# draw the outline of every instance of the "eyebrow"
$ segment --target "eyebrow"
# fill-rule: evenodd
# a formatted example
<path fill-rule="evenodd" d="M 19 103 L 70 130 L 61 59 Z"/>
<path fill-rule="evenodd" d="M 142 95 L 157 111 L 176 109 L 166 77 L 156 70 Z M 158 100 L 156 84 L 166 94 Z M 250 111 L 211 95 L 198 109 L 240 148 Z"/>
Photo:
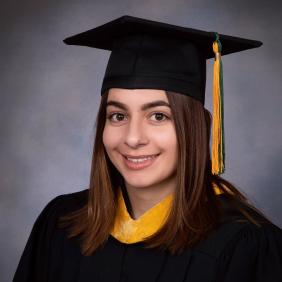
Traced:
<path fill-rule="evenodd" d="M 146 111 L 148 109 L 159 106 L 166 106 L 170 108 L 171 108 L 169 104 L 166 102 L 162 100 L 155 100 L 157 101 L 150 102 L 142 105 L 141 109 L 142 111 Z M 107 102 L 106 107 L 111 106 L 109 105 L 115 106 L 124 110 L 128 110 L 128 109 L 127 105 L 118 101 L 112 100 L 111 100 Z"/>

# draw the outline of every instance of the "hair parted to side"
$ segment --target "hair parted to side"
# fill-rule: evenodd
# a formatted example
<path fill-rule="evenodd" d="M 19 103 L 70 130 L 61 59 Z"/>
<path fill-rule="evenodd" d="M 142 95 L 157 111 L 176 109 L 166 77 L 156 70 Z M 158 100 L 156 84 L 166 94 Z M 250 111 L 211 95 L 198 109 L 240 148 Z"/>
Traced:
<path fill-rule="evenodd" d="M 211 114 L 200 102 L 188 96 L 178 93 L 165 91 L 171 106 L 173 120 L 175 127 L 178 144 L 177 183 L 172 209 L 166 222 L 156 233 L 144 240 L 144 247 L 149 248 L 167 249 L 172 254 L 179 254 L 187 248 L 192 247 L 206 237 L 218 224 L 222 211 L 222 207 L 213 189 L 213 184 L 224 191 L 231 202 L 239 202 L 253 211 L 261 215 L 265 221 L 270 222 L 261 212 L 248 202 L 247 197 L 242 194 L 233 184 L 219 176 L 211 174 L 210 144 L 211 120 Z M 117 207 L 117 192 L 119 187 L 124 184 L 122 175 L 117 170 L 110 161 L 104 148 L 102 137 L 106 119 L 106 106 L 108 95 L 108 90 L 102 96 L 95 125 L 96 129 L 96 134 L 94 142 L 90 178 L 90 184 L 87 204 L 80 209 L 60 217 L 58 227 L 68 229 L 68 238 L 79 237 L 82 255 L 89 256 L 96 250 L 103 247 L 107 240 L 113 226 Z M 257 225 L 261 225 L 247 210 L 240 209 L 245 218 Z"/>

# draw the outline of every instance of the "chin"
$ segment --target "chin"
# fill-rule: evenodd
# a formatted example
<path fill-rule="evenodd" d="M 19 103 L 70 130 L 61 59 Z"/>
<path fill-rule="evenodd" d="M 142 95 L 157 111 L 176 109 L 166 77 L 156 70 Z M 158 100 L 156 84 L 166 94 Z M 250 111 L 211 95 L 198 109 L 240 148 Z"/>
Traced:
<path fill-rule="evenodd" d="M 157 183 L 146 181 L 141 181 L 144 180 L 144 176 L 142 180 L 141 178 L 140 181 L 138 181 L 139 179 L 135 177 L 134 176 L 134 180 L 130 181 L 130 179 L 123 178 L 125 179 L 125 183 L 130 186 L 137 188 L 144 188 L 152 186 Z"/>

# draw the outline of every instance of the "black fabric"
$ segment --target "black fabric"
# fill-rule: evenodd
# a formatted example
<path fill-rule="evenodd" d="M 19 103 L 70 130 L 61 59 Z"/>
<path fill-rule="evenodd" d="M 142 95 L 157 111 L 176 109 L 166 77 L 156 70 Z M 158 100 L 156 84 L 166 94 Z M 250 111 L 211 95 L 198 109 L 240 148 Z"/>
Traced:
<path fill-rule="evenodd" d="M 107 66 L 101 89 L 101 96 L 108 88 L 147 89 L 161 89 L 171 91 L 190 96 L 204 104 L 205 98 L 206 70 L 206 59 L 214 57 L 213 48 L 213 43 L 216 38 L 215 33 L 201 30 L 188 28 L 131 16 L 126 15 L 95 28 L 64 39 L 65 43 L 71 45 L 79 45 L 108 50 L 112 51 Z M 261 46 L 263 42 L 219 34 L 222 47 L 222 55 L 233 53 Z"/>
<path fill-rule="evenodd" d="M 142 242 L 131 244 L 124 244 L 110 236 L 104 248 L 89 256 L 81 255 L 77 239 L 67 239 L 65 231 L 55 227 L 58 216 L 77 209 L 86 203 L 88 194 L 88 189 L 82 191 L 58 196 L 48 203 L 37 219 L 34 225 L 17 268 L 13 282 L 96 282 L 176 282 L 247 282 L 251 281 L 262 282 L 282 282 L 282 230 L 274 224 L 265 224 L 260 228 L 249 222 L 235 220 L 236 213 L 228 204 L 224 195 L 219 195 L 221 201 L 225 203 L 226 209 L 226 220 L 203 241 L 197 247 L 187 250 L 180 255 L 171 256 L 167 251 L 161 251 L 145 249 Z M 237 212 L 237 219 L 241 217 Z"/>

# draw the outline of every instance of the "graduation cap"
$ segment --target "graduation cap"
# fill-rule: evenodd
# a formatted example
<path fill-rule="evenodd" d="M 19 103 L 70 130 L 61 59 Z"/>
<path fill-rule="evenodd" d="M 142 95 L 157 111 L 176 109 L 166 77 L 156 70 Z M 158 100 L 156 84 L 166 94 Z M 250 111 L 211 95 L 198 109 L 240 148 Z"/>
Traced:
<path fill-rule="evenodd" d="M 195 29 L 183 27 L 126 15 L 97 27 L 64 39 L 65 44 L 91 47 L 111 51 L 101 89 L 101 96 L 108 88 L 145 89 L 158 89 L 177 92 L 191 97 L 199 101 L 204 105 L 205 99 L 206 71 L 206 60 L 214 57 L 213 100 L 212 161 L 212 174 L 220 174 L 224 172 L 225 151 L 224 153 L 223 98 L 222 67 L 221 56 L 261 46 L 262 42 Z"/>

